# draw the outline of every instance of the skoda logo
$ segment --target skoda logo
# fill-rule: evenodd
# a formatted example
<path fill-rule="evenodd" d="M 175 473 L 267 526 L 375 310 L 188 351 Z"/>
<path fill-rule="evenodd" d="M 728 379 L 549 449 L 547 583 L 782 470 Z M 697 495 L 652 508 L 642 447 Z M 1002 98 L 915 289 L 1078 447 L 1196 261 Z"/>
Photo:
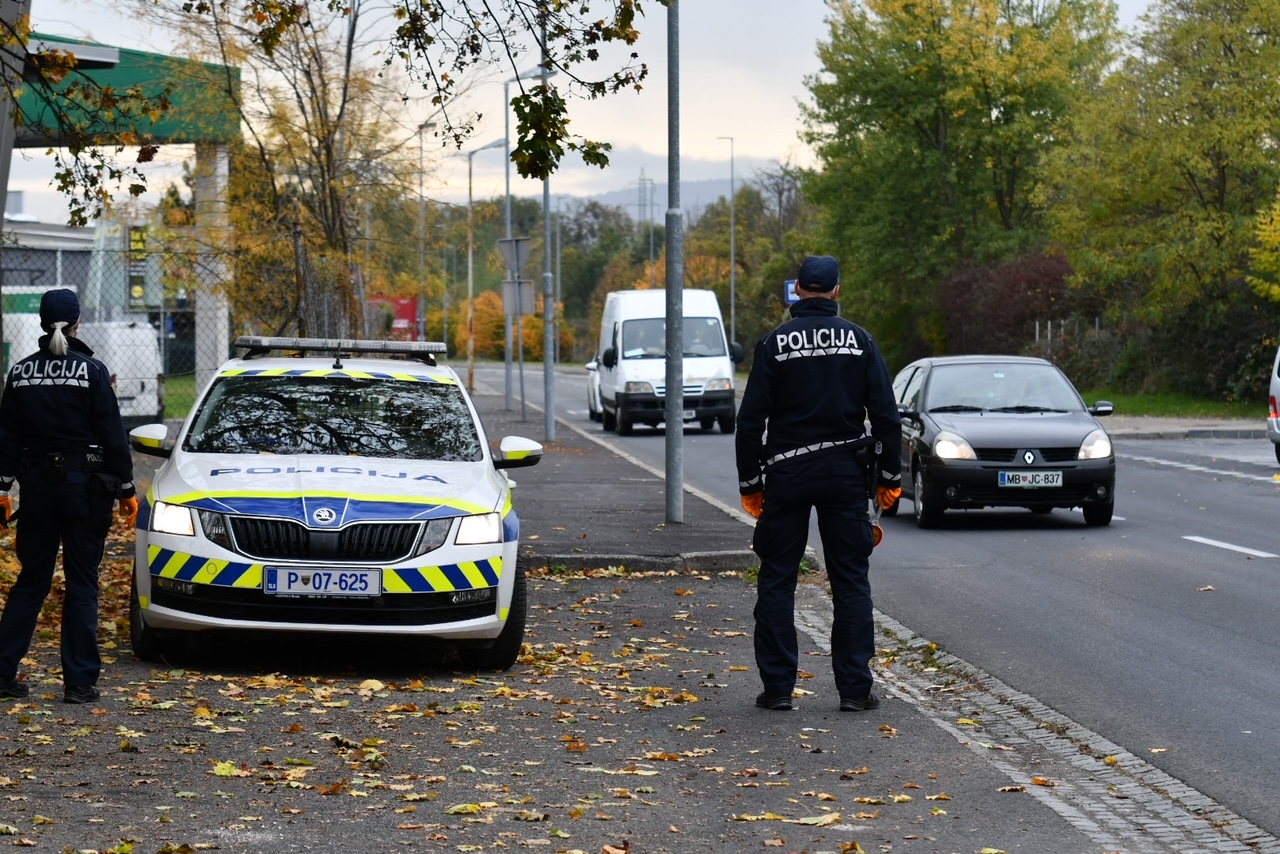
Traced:
<path fill-rule="evenodd" d="M 335 522 L 337 517 L 335 512 L 329 508 L 319 508 L 313 512 L 312 517 L 315 523 L 322 526 L 331 524 Z"/>
<path fill-rule="evenodd" d="M 1029 450 L 1024 452 L 1023 458 L 1026 464 L 1030 465 L 1035 461 L 1035 457 L 1032 451 Z"/>

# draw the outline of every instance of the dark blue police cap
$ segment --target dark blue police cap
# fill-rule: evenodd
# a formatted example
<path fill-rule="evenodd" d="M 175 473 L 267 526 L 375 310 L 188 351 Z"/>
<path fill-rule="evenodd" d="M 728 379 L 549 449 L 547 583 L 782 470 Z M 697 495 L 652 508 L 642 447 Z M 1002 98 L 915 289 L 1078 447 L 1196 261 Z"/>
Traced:
<path fill-rule="evenodd" d="M 75 292 L 69 289 L 62 288 L 47 291 L 43 294 L 40 305 L 40 318 L 42 328 L 47 332 L 52 331 L 55 323 L 60 322 L 65 322 L 68 328 L 74 325 L 80 317 L 80 306 Z"/>
<path fill-rule="evenodd" d="M 827 292 L 833 290 L 839 283 L 840 274 L 837 261 L 832 256 L 808 256 L 802 263 L 797 280 L 797 285 L 807 290 L 817 292 Z"/>

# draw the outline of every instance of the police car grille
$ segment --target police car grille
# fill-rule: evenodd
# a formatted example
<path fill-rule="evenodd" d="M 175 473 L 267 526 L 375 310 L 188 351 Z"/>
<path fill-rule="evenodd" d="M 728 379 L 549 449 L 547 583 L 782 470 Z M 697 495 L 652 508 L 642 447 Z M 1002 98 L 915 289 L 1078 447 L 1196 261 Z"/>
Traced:
<path fill-rule="evenodd" d="M 335 560 L 355 562 L 393 562 L 408 557 L 421 530 L 421 523 L 367 523 L 352 525 L 337 531 L 312 530 L 292 521 L 248 518 L 231 518 L 231 526 L 237 548 L 243 554 L 267 560 Z"/>

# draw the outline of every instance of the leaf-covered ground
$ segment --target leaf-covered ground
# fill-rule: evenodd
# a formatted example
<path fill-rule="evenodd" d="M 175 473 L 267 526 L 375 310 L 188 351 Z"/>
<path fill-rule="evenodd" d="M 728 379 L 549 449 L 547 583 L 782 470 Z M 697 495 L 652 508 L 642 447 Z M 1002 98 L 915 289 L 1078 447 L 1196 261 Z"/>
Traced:
<path fill-rule="evenodd" d="M 765 712 L 751 706 L 758 689 L 750 635 L 754 591 L 739 576 L 633 574 L 611 569 L 575 576 L 533 577 L 526 654 L 510 672 L 478 674 L 455 671 L 448 650 L 414 642 L 272 636 L 245 638 L 202 637 L 154 668 L 131 657 L 126 634 L 130 542 L 112 541 L 103 569 L 103 699 L 93 707 L 61 704 L 55 592 L 23 670 L 33 689 L 31 701 L 1 704 L 0 830 L 16 845 L 56 851 L 410 851 L 685 852 L 765 850 L 820 852 L 989 850 L 1002 778 L 982 768 L 927 761 L 955 747 L 944 733 L 898 701 L 865 715 L 839 714 L 827 658 L 808 656 L 796 713 Z M 9 540 L 0 539 L 0 582 L 5 590 L 15 570 Z M 990 794 L 979 800 L 959 795 L 974 790 Z"/>

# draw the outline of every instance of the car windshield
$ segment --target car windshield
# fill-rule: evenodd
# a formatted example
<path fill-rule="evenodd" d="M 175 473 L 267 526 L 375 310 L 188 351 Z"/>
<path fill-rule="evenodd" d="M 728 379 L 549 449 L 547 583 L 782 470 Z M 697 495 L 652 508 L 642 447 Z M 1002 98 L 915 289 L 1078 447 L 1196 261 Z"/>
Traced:
<path fill-rule="evenodd" d="M 622 328 L 622 357 L 627 359 L 638 358 L 665 358 L 665 318 L 643 318 L 624 322 Z M 726 356 L 725 338 L 720 320 L 715 317 L 685 317 L 682 324 L 683 338 L 683 356 Z"/>
<path fill-rule="evenodd" d="M 1060 371 L 1051 365 L 1012 363 L 977 363 L 973 364 L 941 365 L 934 368 L 929 377 L 925 409 L 936 412 L 943 411 L 962 412 L 966 411 L 1045 412 L 1080 411 L 1083 406 L 1072 385 Z"/>
<path fill-rule="evenodd" d="M 294 376 L 264 375 L 219 377 L 200 406 L 183 447 L 186 451 L 226 454 L 346 455 L 421 460 L 476 461 L 483 459 L 481 442 L 460 386 L 426 381 L 395 380 L 335 374 L 327 376 Z"/>

